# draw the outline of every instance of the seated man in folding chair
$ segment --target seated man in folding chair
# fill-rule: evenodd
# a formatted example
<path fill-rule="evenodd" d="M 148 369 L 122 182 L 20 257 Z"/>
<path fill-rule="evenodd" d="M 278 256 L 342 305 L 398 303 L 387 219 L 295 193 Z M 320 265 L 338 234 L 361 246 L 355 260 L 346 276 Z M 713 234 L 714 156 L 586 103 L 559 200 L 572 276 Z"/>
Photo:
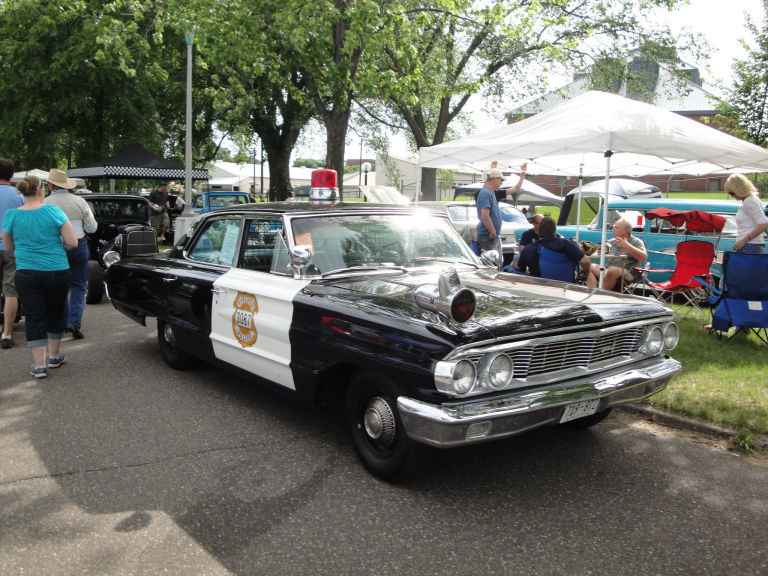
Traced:
<path fill-rule="evenodd" d="M 625 219 L 619 219 L 612 227 L 613 238 L 607 241 L 608 249 L 605 261 L 606 268 L 603 280 L 603 289 L 621 291 L 624 283 L 629 284 L 635 281 L 637 277 L 634 267 L 648 258 L 643 241 L 631 235 L 633 225 Z M 586 284 L 597 287 L 600 271 L 599 264 L 595 263 L 591 265 L 591 270 Z M 602 246 L 598 246 L 597 255 Z"/>
<path fill-rule="evenodd" d="M 526 245 L 515 265 L 518 271 L 527 272 L 531 275 L 538 277 L 542 276 L 539 266 L 539 260 L 542 247 L 554 252 L 563 253 L 572 261 L 573 269 L 579 264 L 584 275 L 588 275 L 590 270 L 590 262 L 588 258 L 576 243 L 557 235 L 555 220 L 548 216 L 544 216 L 539 222 L 538 230 L 539 240 Z"/>

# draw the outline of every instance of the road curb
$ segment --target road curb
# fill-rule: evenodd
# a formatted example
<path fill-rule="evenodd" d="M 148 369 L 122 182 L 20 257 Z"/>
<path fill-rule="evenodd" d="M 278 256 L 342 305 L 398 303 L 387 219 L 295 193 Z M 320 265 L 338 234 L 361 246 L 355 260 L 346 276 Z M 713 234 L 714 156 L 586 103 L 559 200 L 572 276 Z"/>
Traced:
<path fill-rule="evenodd" d="M 715 436 L 727 438 L 733 438 L 736 434 L 734 431 L 672 413 L 666 412 L 656 409 L 634 404 L 628 404 L 620 407 L 625 411 L 630 413 L 642 415 L 655 422 L 672 427 L 708 434 Z"/>

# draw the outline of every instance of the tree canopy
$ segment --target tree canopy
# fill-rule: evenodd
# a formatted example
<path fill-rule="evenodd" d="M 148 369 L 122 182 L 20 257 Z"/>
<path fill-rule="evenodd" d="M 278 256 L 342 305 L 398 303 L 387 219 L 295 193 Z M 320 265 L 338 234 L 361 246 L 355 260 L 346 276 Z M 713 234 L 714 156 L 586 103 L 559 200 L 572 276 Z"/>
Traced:
<path fill-rule="evenodd" d="M 97 161 L 134 142 L 176 159 L 183 159 L 186 52 L 185 33 L 194 32 L 194 163 L 214 160 L 219 146 L 213 135 L 224 133 L 249 149 L 257 136 L 270 164 L 270 199 L 285 199 L 290 189 L 290 158 L 299 136 L 313 117 L 326 127 L 326 165 L 342 172 L 345 144 L 353 108 L 363 113 L 370 124 L 357 127 L 370 145 L 383 128 L 409 134 L 416 148 L 438 144 L 469 129 L 463 112 L 475 95 L 498 101 L 512 93 L 518 98 L 541 91 L 544 72 L 553 66 L 583 67 L 591 63 L 595 86 L 633 80 L 625 55 L 638 50 L 662 61 L 675 61 L 676 48 L 690 39 L 650 25 L 641 16 L 648 8 L 672 8 L 683 0 L 358 0 L 259 0 L 170 0 L 160 3 L 143 0 L 69 0 L 53 3 L 36 0 L 10 0 L 0 4 L 0 68 L 5 74 L 4 106 L 0 111 L 0 152 L 24 167 L 69 166 Z M 422 175 L 427 198 L 435 174 Z"/>

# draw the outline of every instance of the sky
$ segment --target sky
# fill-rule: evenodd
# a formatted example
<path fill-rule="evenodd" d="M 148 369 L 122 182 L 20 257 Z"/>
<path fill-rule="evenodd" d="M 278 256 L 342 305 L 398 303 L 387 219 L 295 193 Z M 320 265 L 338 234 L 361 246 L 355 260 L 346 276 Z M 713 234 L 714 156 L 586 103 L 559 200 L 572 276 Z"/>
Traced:
<path fill-rule="evenodd" d="M 704 34 L 712 47 L 711 58 L 708 65 L 710 72 L 706 71 L 707 64 L 699 62 L 688 62 L 699 66 L 705 81 L 704 88 L 714 92 L 716 81 L 724 81 L 729 85 L 731 78 L 731 66 L 734 59 L 743 59 L 746 54 L 739 42 L 741 38 L 752 40 L 751 34 L 746 30 L 744 12 L 748 12 L 759 29 L 762 25 L 763 13 L 763 0 L 691 0 L 689 5 L 675 11 L 670 21 L 673 30 L 686 25 L 690 30 Z"/>
<path fill-rule="evenodd" d="M 734 59 L 743 59 L 746 54 L 740 44 L 740 39 L 752 40 L 745 26 L 744 12 L 749 13 L 759 29 L 762 25 L 763 11 L 763 0 L 690 0 L 689 5 L 681 7 L 670 13 L 663 11 L 663 17 L 674 31 L 681 31 L 685 28 L 703 35 L 711 44 L 711 54 L 709 62 L 698 62 L 691 58 L 682 57 L 686 62 L 698 67 L 702 75 L 703 87 L 717 95 L 722 95 L 717 84 L 729 85 L 731 81 L 731 66 Z M 479 98 L 467 105 L 475 110 L 472 115 L 477 132 L 490 130 L 503 124 L 503 118 L 490 118 L 483 110 L 482 103 Z M 318 138 L 312 138 L 297 147 L 296 156 L 321 158 L 325 155 L 324 136 L 318 144 Z M 346 149 L 346 158 L 357 158 L 360 153 L 360 140 L 353 136 Z M 394 139 L 392 154 L 407 154 L 405 143 Z M 371 159 L 375 154 L 364 147 L 363 156 Z"/>

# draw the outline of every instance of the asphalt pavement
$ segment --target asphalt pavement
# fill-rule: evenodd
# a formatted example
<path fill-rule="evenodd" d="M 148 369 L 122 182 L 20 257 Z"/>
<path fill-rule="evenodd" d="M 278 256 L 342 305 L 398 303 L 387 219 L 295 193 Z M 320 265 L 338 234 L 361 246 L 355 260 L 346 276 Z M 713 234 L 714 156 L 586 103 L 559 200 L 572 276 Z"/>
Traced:
<path fill-rule="evenodd" d="M 337 411 L 305 407 L 216 368 L 205 366 L 182 372 L 166 367 L 157 350 L 154 321 L 145 328 L 125 318 L 106 303 L 86 306 L 83 340 L 63 342 L 68 362 L 42 381 L 31 378 L 22 325 L 16 327 L 18 346 L 0 353 L 0 575 L 132 575 L 455 574 L 768 575 L 768 469 L 699 440 L 661 432 L 621 413 L 585 432 L 553 427 L 503 441 L 438 453 L 431 468 L 409 485 L 390 485 L 371 477 L 358 463 Z"/>

